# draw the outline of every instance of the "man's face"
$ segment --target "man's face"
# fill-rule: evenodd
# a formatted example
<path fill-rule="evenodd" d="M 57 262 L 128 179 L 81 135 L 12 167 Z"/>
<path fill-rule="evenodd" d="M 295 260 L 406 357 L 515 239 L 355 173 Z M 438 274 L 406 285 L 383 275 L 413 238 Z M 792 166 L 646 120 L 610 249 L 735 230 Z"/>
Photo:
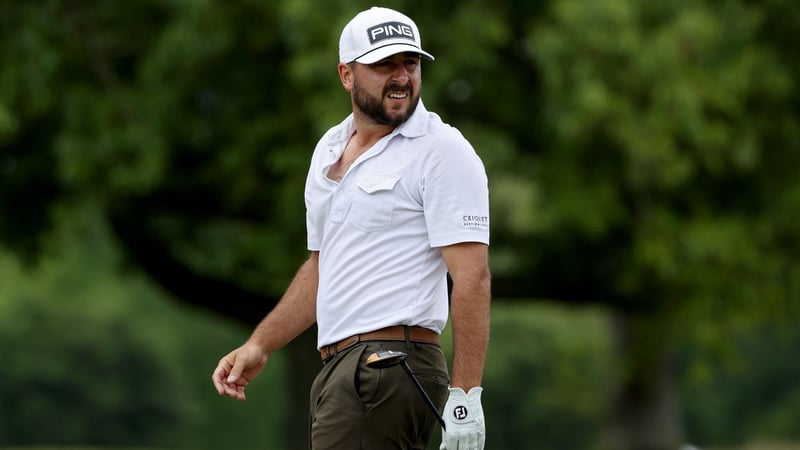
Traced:
<path fill-rule="evenodd" d="M 355 63 L 353 69 L 353 99 L 356 106 L 365 116 L 377 124 L 397 126 L 405 122 L 414 113 L 419 101 L 419 90 L 421 83 L 420 57 L 412 53 L 400 53 L 372 64 L 364 65 Z"/>

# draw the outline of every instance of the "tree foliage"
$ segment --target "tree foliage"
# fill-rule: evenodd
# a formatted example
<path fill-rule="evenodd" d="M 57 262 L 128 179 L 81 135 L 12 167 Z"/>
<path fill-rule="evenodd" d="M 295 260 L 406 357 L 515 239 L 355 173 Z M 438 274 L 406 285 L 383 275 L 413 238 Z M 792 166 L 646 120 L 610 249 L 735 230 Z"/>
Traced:
<path fill-rule="evenodd" d="M 631 373 L 661 371 L 669 358 L 646 358 L 649 349 L 669 354 L 674 335 L 715 343 L 724 339 L 709 322 L 734 323 L 797 318 L 800 207 L 798 103 L 800 6 L 788 0 L 656 1 L 595 2 L 584 0 L 424 3 L 397 0 L 386 4 L 412 14 L 423 31 L 424 44 L 438 59 L 424 66 L 425 103 L 465 133 L 486 163 L 493 205 L 492 258 L 495 297 L 602 303 L 621 313 L 621 334 L 632 333 L 623 353 L 639 362 L 630 363 Z M 54 211 L 89 204 L 101 210 L 128 260 L 179 299 L 252 325 L 271 308 L 304 255 L 303 182 L 311 148 L 321 133 L 348 113 L 348 102 L 335 74 L 337 34 L 354 12 L 372 5 L 354 0 L 322 4 L 305 0 L 275 2 L 188 0 L 122 2 L 39 0 L 4 4 L 0 45 L 0 242 L 34 262 L 44 237 L 59 217 Z"/>
<path fill-rule="evenodd" d="M 781 298 L 794 289 L 788 249 L 796 247 L 797 183 L 791 172 L 798 155 L 790 150 L 800 135 L 796 119 L 796 63 L 790 62 L 793 27 L 772 25 L 798 15 L 791 3 L 618 2 L 609 6 L 574 0 L 560 0 L 541 5 L 468 3 L 454 9 L 429 4 L 416 11 L 428 47 L 441 56 L 426 68 L 425 99 L 474 141 L 490 172 L 495 210 L 496 273 L 500 276 L 535 276 L 529 293 L 615 303 L 729 298 Z M 56 1 L 16 3 L 10 12 L 19 19 L 4 26 L 0 134 L 3 145 L 3 209 L 16 212 L 2 222 L 6 244 L 28 252 L 49 222 L 48 205 L 70 198 L 103 203 L 120 236 L 136 256 L 135 244 L 160 249 L 161 268 L 176 266 L 243 291 L 278 295 L 302 254 L 302 185 L 310 149 L 320 133 L 347 112 L 346 98 L 335 76 L 337 34 L 358 2 L 316 8 L 308 2 L 139 2 L 130 6 Z"/>
<path fill-rule="evenodd" d="M 59 212 L 59 227 L 47 235 L 44 253 L 35 267 L 24 267 L 6 251 L 0 251 L 0 351 L 5 365 L 0 373 L 0 446 L 62 446 L 182 448 L 195 449 L 240 448 L 286 448 L 287 398 L 284 354 L 270 358 L 270 372 L 249 387 L 257 395 L 263 395 L 267 401 L 231 402 L 215 394 L 209 383 L 209 370 L 223 354 L 246 337 L 246 327 L 169 302 L 162 290 L 132 269 L 120 270 L 121 254 L 96 211 L 73 209 Z"/>
<path fill-rule="evenodd" d="M 0 399 L 4 418 L 0 423 L 0 445 L 155 445 L 176 443 L 173 429 L 182 425 L 190 414 L 192 402 L 180 378 L 180 368 L 170 363 L 169 355 L 175 348 L 169 339 L 164 339 L 164 328 L 147 317 L 150 301 L 140 296 L 147 291 L 140 282 L 121 283 L 110 268 L 101 266 L 114 258 L 107 240 L 88 241 L 75 232 L 80 231 L 97 237 L 96 230 L 74 225 L 81 220 L 73 216 L 72 225 L 57 237 L 52 234 L 49 240 L 60 245 L 49 245 L 49 254 L 42 257 L 38 270 L 25 270 L 4 252 L 0 252 L 0 352 L 3 356 L 4 369 L 0 373 Z M 69 240 L 83 244 L 80 252 L 65 250 L 70 248 Z M 132 308 L 132 299 L 139 299 Z"/>

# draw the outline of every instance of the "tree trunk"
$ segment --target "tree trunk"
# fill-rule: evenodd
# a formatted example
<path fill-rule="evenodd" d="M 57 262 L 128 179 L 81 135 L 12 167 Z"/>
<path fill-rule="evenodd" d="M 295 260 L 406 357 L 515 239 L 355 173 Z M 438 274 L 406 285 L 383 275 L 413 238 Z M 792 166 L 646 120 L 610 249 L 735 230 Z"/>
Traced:
<path fill-rule="evenodd" d="M 612 450 L 675 450 L 679 447 L 682 437 L 675 387 L 674 357 L 671 345 L 671 329 L 673 322 L 669 314 L 655 312 L 651 313 L 629 313 L 615 312 L 613 316 L 613 343 L 617 357 L 617 384 L 612 391 L 612 404 L 606 436 L 605 448 Z"/>

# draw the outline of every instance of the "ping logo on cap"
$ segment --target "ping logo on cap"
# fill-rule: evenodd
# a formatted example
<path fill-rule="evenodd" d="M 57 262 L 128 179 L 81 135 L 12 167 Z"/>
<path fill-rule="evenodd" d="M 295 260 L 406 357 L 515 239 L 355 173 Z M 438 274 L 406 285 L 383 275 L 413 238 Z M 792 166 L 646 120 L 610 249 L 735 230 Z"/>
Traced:
<path fill-rule="evenodd" d="M 387 39 L 396 38 L 402 38 L 416 41 L 412 27 L 404 23 L 394 21 L 396 22 L 388 22 L 373 26 L 367 29 L 367 33 L 371 44 Z"/>

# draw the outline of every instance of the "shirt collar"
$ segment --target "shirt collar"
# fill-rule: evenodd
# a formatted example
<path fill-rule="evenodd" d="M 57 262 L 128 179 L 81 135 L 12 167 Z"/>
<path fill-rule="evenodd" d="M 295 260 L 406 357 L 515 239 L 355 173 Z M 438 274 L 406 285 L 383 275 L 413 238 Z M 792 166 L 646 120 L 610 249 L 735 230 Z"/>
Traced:
<path fill-rule="evenodd" d="M 395 131 L 409 138 L 414 138 L 424 136 L 428 130 L 428 113 L 420 97 L 416 110 L 409 119 L 398 127 Z"/>
<path fill-rule="evenodd" d="M 405 122 L 393 130 L 391 134 L 401 134 L 408 138 L 414 138 L 424 136 L 428 131 L 429 114 L 421 99 L 420 99 L 416 109 L 410 118 Z M 328 141 L 328 145 L 334 145 L 348 140 L 355 131 L 354 116 L 352 112 L 344 121 L 340 123 L 329 137 Z"/>

